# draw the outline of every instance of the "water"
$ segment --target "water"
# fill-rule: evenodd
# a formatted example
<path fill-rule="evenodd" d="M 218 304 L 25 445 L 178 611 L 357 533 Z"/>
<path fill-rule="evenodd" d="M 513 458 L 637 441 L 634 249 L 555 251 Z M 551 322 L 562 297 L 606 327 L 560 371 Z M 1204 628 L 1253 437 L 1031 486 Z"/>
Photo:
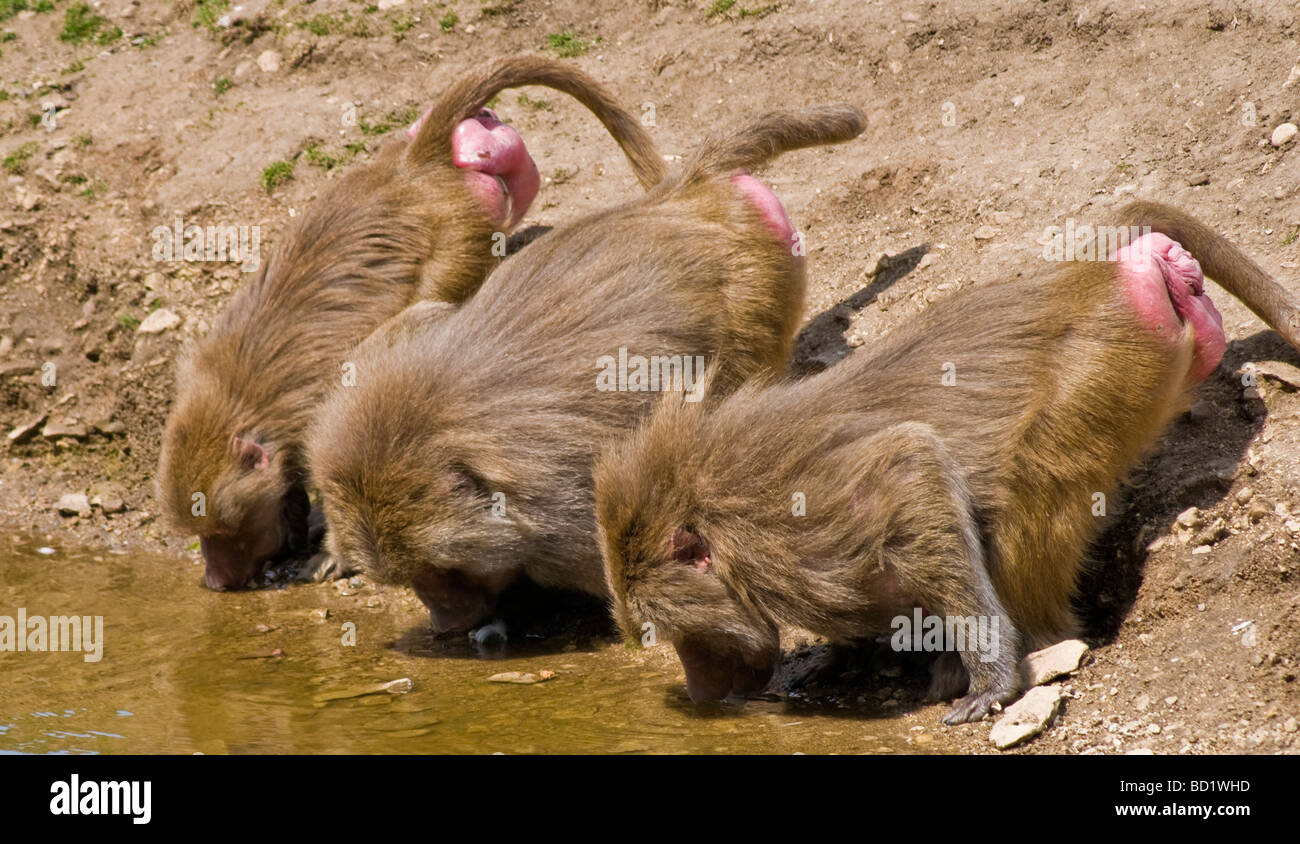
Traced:
<path fill-rule="evenodd" d="M 632 650 L 598 635 L 511 642 L 503 656 L 486 660 L 463 641 L 436 641 L 427 633 L 427 616 L 405 595 L 349 587 L 345 582 L 221 594 L 200 588 L 201 568 L 189 561 L 116 549 L 78 550 L 0 533 L 0 614 L 103 616 L 103 650 L 100 662 L 86 662 L 80 652 L 0 652 L 0 753 L 87 753 L 912 753 L 944 750 L 938 707 L 921 708 L 909 719 L 858 705 L 759 699 L 740 707 L 696 708 L 685 698 L 681 672 L 669 649 Z M 488 682 L 488 676 L 511 671 L 555 674 L 546 682 L 526 686 Z M 369 687 L 405 678 L 412 682 L 407 694 L 363 693 Z M 356 625 L 356 645 L 342 644 L 347 621 Z"/>

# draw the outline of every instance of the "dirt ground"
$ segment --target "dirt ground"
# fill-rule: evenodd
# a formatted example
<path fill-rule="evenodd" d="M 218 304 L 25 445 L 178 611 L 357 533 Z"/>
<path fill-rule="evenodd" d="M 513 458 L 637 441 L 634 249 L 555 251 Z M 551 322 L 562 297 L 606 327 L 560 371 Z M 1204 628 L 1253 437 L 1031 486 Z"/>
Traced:
<path fill-rule="evenodd" d="M 857 0 L 486 0 L 450 2 L 151 2 L 0 2 L 0 396 L 0 429 L 9 432 L 0 483 L 0 525 L 80 543 L 166 548 L 192 566 L 192 538 L 167 535 L 156 523 L 150 485 L 177 352 L 186 338 L 202 335 L 231 292 L 250 278 L 235 264 L 154 260 L 154 227 L 184 224 L 259 225 L 265 251 L 342 169 L 368 158 L 454 74 L 492 57 L 532 51 L 565 54 L 649 118 L 664 153 L 684 155 L 704 136 L 769 108 L 844 99 L 862 105 L 871 117 L 867 133 L 847 146 L 790 154 L 764 173 L 809 243 L 809 321 L 797 365 L 813 369 L 875 339 L 953 290 L 1040 267 L 1043 230 L 1068 220 L 1093 223 L 1134 195 L 1177 203 L 1219 229 L 1300 294 L 1300 139 L 1274 147 L 1273 129 L 1300 116 L 1300 2 L 1201 0 L 1143 6 L 1117 0 L 959 0 L 947 4 Z M 1296 575 L 1300 514 L 1300 356 L 1215 287 L 1230 342 L 1224 363 L 1201 387 L 1198 402 L 1133 478 L 1078 598 L 1095 651 L 1068 684 L 1070 694 L 1057 725 L 1018 752 L 1294 753 L 1300 750 L 1300 595 Z M 524 225 L 556 225 L 639 191 L 618 150 L 587 112 L 556 93 L 505 94 L 495 108 L 522 132 L 545 180 Z M 990 752 L 985 727 L 952 730 L 956 750 Z M 68 492 L 100 498 L 82 515 L 61 515 L 56 502 Z M 1258 389 L 1245 389 L 1240 375 L 1248 361 L 1259 365 Z"/>

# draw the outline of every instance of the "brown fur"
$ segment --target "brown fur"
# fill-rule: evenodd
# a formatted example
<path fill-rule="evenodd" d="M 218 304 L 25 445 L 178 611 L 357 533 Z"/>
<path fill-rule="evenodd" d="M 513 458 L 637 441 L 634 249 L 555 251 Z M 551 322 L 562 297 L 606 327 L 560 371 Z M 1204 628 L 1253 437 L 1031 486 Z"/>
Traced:
<path fill-rule="evenodd" d="M 630 636 L 650 621 L 665 635 L 686 635 L 696 642 L 688 665 L 724 665 L 734 652 L 754 653 L 775 619 L 841 638 L 855 632 L 839 620 L 846 608 L 867 606 L 880 588 L 842 579 L 885 558 L 880 519 L 919 519 L 931 529 L 950 522 L 954 506 L 942 496 L 908 514 L 914 500 L 904 488 L 892 511 L 882 501 L 864 511 L 844 498 L 874 476 L 860 462 L 907 451 L 888 433 L 910 423 L 934 430 L 966 480 L 996 594 L 1031 650 L 1079 633 L 1069 602 L 1089 544 L 1102 521 L 1092 514 L 1093 494 L 1111 495 L 1119 481 L 1188 403 L 1191 331 L 1171 345 L 1144 330 L 1121 297 L 1114 263 L 1065 264 L 1046 278 L 1038 275 L 976 287 L 941 302 L 885 338 L 880 345 L 806 381 L 742 390 L 709 412 L 665 403 L 630 443 L 610 451 L 596 468 L 597 508 L 615 615 Z M 1291 338 L 1297 312 L 1280 286 L 1225 239 L 1173 207 L 1136 202 L 1121 213 L 1122 225 L 1149 226 L 1179 241 L 1218 282 Z M 928 606 L 961 604 L 970 593 L 952 575 L 967 572 L 922 555 L 896 564 L 918 575 L 911 596 Z M 670 546 L 684 527 L 713 551 L 713 585 L 703 586 Z M 807 490 L 808 518 L 786 516 L 795 490 Z M 942 384 L 945 363 L 955 365 L 955 385 Z"/>
<path fill-rule="evenodd" d="M 719 361 L 718 388 L 730 389 L 749 376 L 782 368 L 789 352 L 802 305 L 804 269 L 728 177 L 707 153 L 688 164 L 682 178 L 665 183 L 642 199 L 559 228 L 493 273 L 477 295 L 450 316 L 417 308 L 400 316 L 361 345 L 356 387 L 336 389 L 310 439 L 309 454 L 330 527 L 329 550 L 386 582 L 415 584 L 441 630 L 478 624 L 506 583 L 522 574 L 545 586 L 605 594 L 592 511 L 590 465 L 600 444 L 630 427 L 652 405 L 653 393 L 596 390 L 597 361 L 603 355 L 702 355 Z M 766 115 L 754 125 L 780 140 L 769 152 L 854 138 L 862 129 L 860 112 L 843 107 Z M 704 148 L 751 142 L 753 127 Z M 492 515 L 492 496 L 504 495 L 505 515 Z"/>
<path fill-rule="evenodd" d="M 388 144 L 371 165 L 352 171 L 317 201 L 288 233 L 252 283 L 237 293 L 206 338 L 183 355 L 177 372 L 178 395 L 164 434 L 157 484 L 161 506 L 177 530 L 202 536 L 211 581 L 241 583 L 282 548 L 297 552 L 305 542 L 307 504 L 302 453 L 306 426 L 354 344 L 414 300 L 424 298 L 459 304 L 473 293 L 498 259 L 491 254 L 492 223 L 465 186 L 463 172 L 453 165 L 451 131 L 503 87 L 541 84 L 572 94 L 598 116 L 621 145 L 640 181 L 649 187 L 662 179 L 666 167 L 642 127 L 590 78 L 568 65 L 538 57 L 507 59 L 458 79 L 439 99 L 413 141 Z M 264 448 L 270 459 L 265 471 L 250 471 L 247 449 Z M 206 514 L 194 513 L 194 494 L 206 496 Z"/>

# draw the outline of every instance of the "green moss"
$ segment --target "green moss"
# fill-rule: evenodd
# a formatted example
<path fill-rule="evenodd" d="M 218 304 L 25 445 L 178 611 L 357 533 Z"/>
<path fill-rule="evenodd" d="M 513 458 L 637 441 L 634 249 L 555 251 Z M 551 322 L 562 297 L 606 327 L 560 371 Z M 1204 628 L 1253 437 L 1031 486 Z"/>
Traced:
<path fill-rule="evenodd" d="M 6 171 L 16 175 L 24 172 L 27 161 L 39 150 L 39 146 L 35 141 L 25 143 L 16 149 L 3 159 L 3 166 Z"/>
<path fill-rule="evenodd" d="M 268 193 L 272 192 L 275 188 L 293 178 L 294 162 L 281 160 L 274 162 L 266 167 L 261 173 L 260 182 L 264 189 Z"/>
<path fill-rule="evenodd" d="M 58 38 L 65 43 L 77 44 L 91 42 L 102 46 L 107 45 L 121 38 L 122 32 L 118 27 L 114 26 L 104 17 L 98 14 L 86 3 L 80 3 L 65 9 L 63 30 Z"/>
<path fill-rule="evenodd" d="M 216 96 L 221 96 L 233 87 L 233 83 L 231 79 L 223 76 L 216 79 L 213 84 L 214 92 Z"/>
<path fill-rule="evenodd" d="M 570 58 L 581 56 L 588 50 L 590 45 L 586 42 L 580 39 L 572 29 L 567 29 L 559 33 L 547 35 L 547 47 L 561 57 Z"/>
<path fill-rule="evenodd" d="M 448 32 L 452 31 L 459 20 L 457 13 L 453 10 L 448 12 L 439 20 L 439 26 L 443 32 Z"/>

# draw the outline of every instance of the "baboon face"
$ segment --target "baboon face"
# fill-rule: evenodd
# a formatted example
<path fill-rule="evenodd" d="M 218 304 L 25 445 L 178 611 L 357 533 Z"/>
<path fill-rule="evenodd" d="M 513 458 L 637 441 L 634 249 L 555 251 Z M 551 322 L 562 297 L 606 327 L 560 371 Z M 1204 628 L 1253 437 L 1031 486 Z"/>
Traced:
<path fill-rule="evenodd" d="M 641 636 L 648 621 L 657 636 L 663 635 L 673 643 L 686 673 L 687 692 L 693 702 L 724 699 L 732 695 L 745 696 L 761 691 L 771 679 L 779 658 L 779 635 L 773 622 L 742 600 L 725 581 L 720 570 L 725 568 L 726 560 L 716 560 L 708 541 L 692 526 L 681 526 L 664 532 L 659 542 L 642 550 L 628 549 L 631 556 L 624 558 L 622 588 L 615 593 L 616 614 L 628 635 Z"/>
<path fill-rule="evenodd" d="M 434 631 L 468 630 L 490 620 L 498 595 L 516 579 L 523 565 L 517 551 L 524 539 L 513 521 L 497 511 L 489 483 L 480 473 L 450 459 L 426 462 L 436 449 L 423 449 L 424 458 L 410 465 L 389 464 L 379 473 L 351 475 L 344 483 L 334 483 L 330 474 L 319 479 L 327 502 L 330 553 L 353 563 L 379 581 L 396 585 L 411 585 L 428 609 Z"/>
<path fill-rule="evenodd" d="M 174 482 L 159 487 L 165 515 L 179 528 L 198 536 L 205 565 L 205 584 L 218 592 L 243 587 L 273 558 L 306 550 L 310 503 L 302 483 L 287 480 L 292 473 L 282 454 L 275 454 L 251 435 L 230 437 L 224 449 L 211 448 L 206 432 L 195 432 L 180 424 L 168 429 L 163 454 L 163 475 Z"/>

